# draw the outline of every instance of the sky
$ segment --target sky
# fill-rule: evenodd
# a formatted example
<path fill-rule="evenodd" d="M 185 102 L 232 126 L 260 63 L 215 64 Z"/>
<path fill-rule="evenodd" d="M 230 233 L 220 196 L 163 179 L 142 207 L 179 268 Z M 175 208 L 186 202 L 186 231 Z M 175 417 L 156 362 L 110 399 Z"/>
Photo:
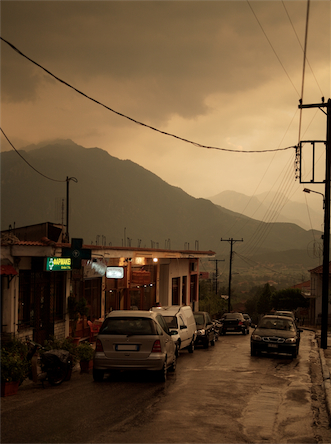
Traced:
<path fill-rule="evenodd" d="M 318 108 L 299 110 L 299 98 L 306 104 L 317 104 L 330 99 L 330 42 L 331 2 L 311 0 L 308 15 L 306 1 L 98 1 L 5 1 L 1 0 L 1 36 L 29 58 L 95 101 L 90 100 L 62 83 L 16 52 L 6 43 L 1 40 L 1 128 L 16 149 L 54 139 L 70 139 L 86 148 L 97 147 L 120 159 L 129 159 L 157 175 L 171 185 L 179 187 L 192 196 L 205 199 L 229 189 L 250 196 L 272 191 L 283 193 L 292 200 L 302 201 L 304 185 L 295 179 L 295 148 L 299 140 L 326 140 L 326 115 Z M 324 179 L 324 147 L 317 148 L 316 175 Z M 305 177 L 310 178 L 310 145 L 305 144 L 302 162 Z M 13 149 L 1 134 L 1 151 Z M 311 189 L 323 193 L 323 185 L 310 185 Z M 307 58 L 304 64 L 305 42 Z M 140 125 L 129 119 L 140 122 L 147 126 Z"/>

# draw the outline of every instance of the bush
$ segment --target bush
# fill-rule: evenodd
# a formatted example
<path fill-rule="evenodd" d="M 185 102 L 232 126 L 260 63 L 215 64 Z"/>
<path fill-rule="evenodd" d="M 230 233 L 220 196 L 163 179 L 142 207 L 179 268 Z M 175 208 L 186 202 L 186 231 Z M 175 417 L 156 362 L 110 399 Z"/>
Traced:
<path fill-rule="evenodd" d="M 80 361 L 89 361 L 93 359 L 94 351 L 94 350 L 90 344 L 86 342 L 81 342 L 76 348 L 77 356 Z"/>
<path fill-rule="evenodd" d="M 27 359 L 27 355 L 28 349 L 25 343 L 19 340 L 15 339 L 11 339 L 5 343 L 2 343 L 1 348 L 1 382 L 8 382 L 17 381 L 21 383 L 28 375 L 29 369 L 29 363 Z"/>

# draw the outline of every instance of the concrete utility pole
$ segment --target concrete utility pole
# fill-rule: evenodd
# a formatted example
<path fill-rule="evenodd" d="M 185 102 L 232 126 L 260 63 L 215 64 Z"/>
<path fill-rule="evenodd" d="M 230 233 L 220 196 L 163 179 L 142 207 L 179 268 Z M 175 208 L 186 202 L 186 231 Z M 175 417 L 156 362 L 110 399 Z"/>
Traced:
<path fill-rule="evenodd" d="M 322 287 L 322 308 L 321 331 L 321 348 L 327 349 L 328 316 L 329 290 L 329 264 L 330 234 L 330 172 L 331 150 L 331 99 L 328 99 L 328 103 L 324 103 L 324 98 L 322 98 L 322 103 L 307 105 L 300 103 L 299 108 L 318 108 L 327 115 L 327 126 L 325 148 L 326 167 L 325 168 L 325 185 L 324 220 L 323 251 L 323 264 Z M 312 166 L 312 180 L 308 182 L 303 181 L 301 175 L 302 143 L 306 143 L 300 141 L 300 183 L 324 183 L 315 181 L 314 176 L 314 162 Z M 318 141 L 307 141 L 313 145 L 313 159 L 314 161 L 315 143 L 320 143 Z M 326 114 L 323 108 L 327 109 Z"/>
<path fill-rule="evenodd" d="M 218 276 L 218 262 L 225 261 L 225 260 L 209 259 L 209 261 L 215 262 L 216 269 L 215 271 L 215 275 L 216 291 L 216 296 L 218 292 L 218 280 L 217 282 Z"/>
<path fill-rule="evenodd" d="M 233 248 L 233 244 L 236 242 L 243 242 L 243 239 L 239 240 L 236 240 L 232 238 L 230 239 L 222 239 L 221 237 L 221 241 L 225 241 L 230 242 L 231 247 L 230 250 L 230 260 L 229 277 L 229 281 L 228 300 L 228 312 L 232 311 L 231 310 L 231 289 L 232 271 L 232 264 Z"/>

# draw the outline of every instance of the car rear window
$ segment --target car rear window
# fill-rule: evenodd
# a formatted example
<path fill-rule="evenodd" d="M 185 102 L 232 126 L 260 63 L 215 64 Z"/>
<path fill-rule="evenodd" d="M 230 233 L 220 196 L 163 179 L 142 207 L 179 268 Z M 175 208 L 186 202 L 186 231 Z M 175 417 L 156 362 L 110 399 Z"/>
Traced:
<path fill-rule="evenodd" d="M 242 319 L 242 315 L 239 313 L 228 313 L 224 315 L 224 318 L 227 319 Z"/>
<path fill-rule="evenodd" d="M 259 328 L 273 329 L 280 330 L 294 331 L 295 329 L 293 321 L 289 319 L 268 318 L 266 319 L 262 319 L 259 325 Z"/>
<path fill-rule="evenodd" d="M 195 317 L 196 324 L 203 325 L 204 323 L 204 318 L 203 314 L 194 314 L 194 319 Z"/>
<path fill-rule="evenodd" d="M 153 320 L 148 318 L 136 317 L 110 317 L 106 318 L 98 334 L 111 335 L 155 335 L 155 328 Z"/>

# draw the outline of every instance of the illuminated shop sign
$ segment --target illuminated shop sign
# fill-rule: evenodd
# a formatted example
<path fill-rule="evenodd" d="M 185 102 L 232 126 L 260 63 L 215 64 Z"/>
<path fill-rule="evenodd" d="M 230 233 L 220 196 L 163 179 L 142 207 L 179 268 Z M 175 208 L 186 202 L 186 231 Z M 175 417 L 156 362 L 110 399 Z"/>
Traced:
<path fill-rule="evenodd" d="M 106 277 L 108 278 L 117 279 L 122 279 L 124 276 L 124 268 L 122 267 L 107 267 L 106 273 Z"/>
<path fill-rule="evenodd" d="M 46 264 L 46 271 L 62 271 L 71 270 L 71 258 L 57 257 L 47 257 Z"/>

